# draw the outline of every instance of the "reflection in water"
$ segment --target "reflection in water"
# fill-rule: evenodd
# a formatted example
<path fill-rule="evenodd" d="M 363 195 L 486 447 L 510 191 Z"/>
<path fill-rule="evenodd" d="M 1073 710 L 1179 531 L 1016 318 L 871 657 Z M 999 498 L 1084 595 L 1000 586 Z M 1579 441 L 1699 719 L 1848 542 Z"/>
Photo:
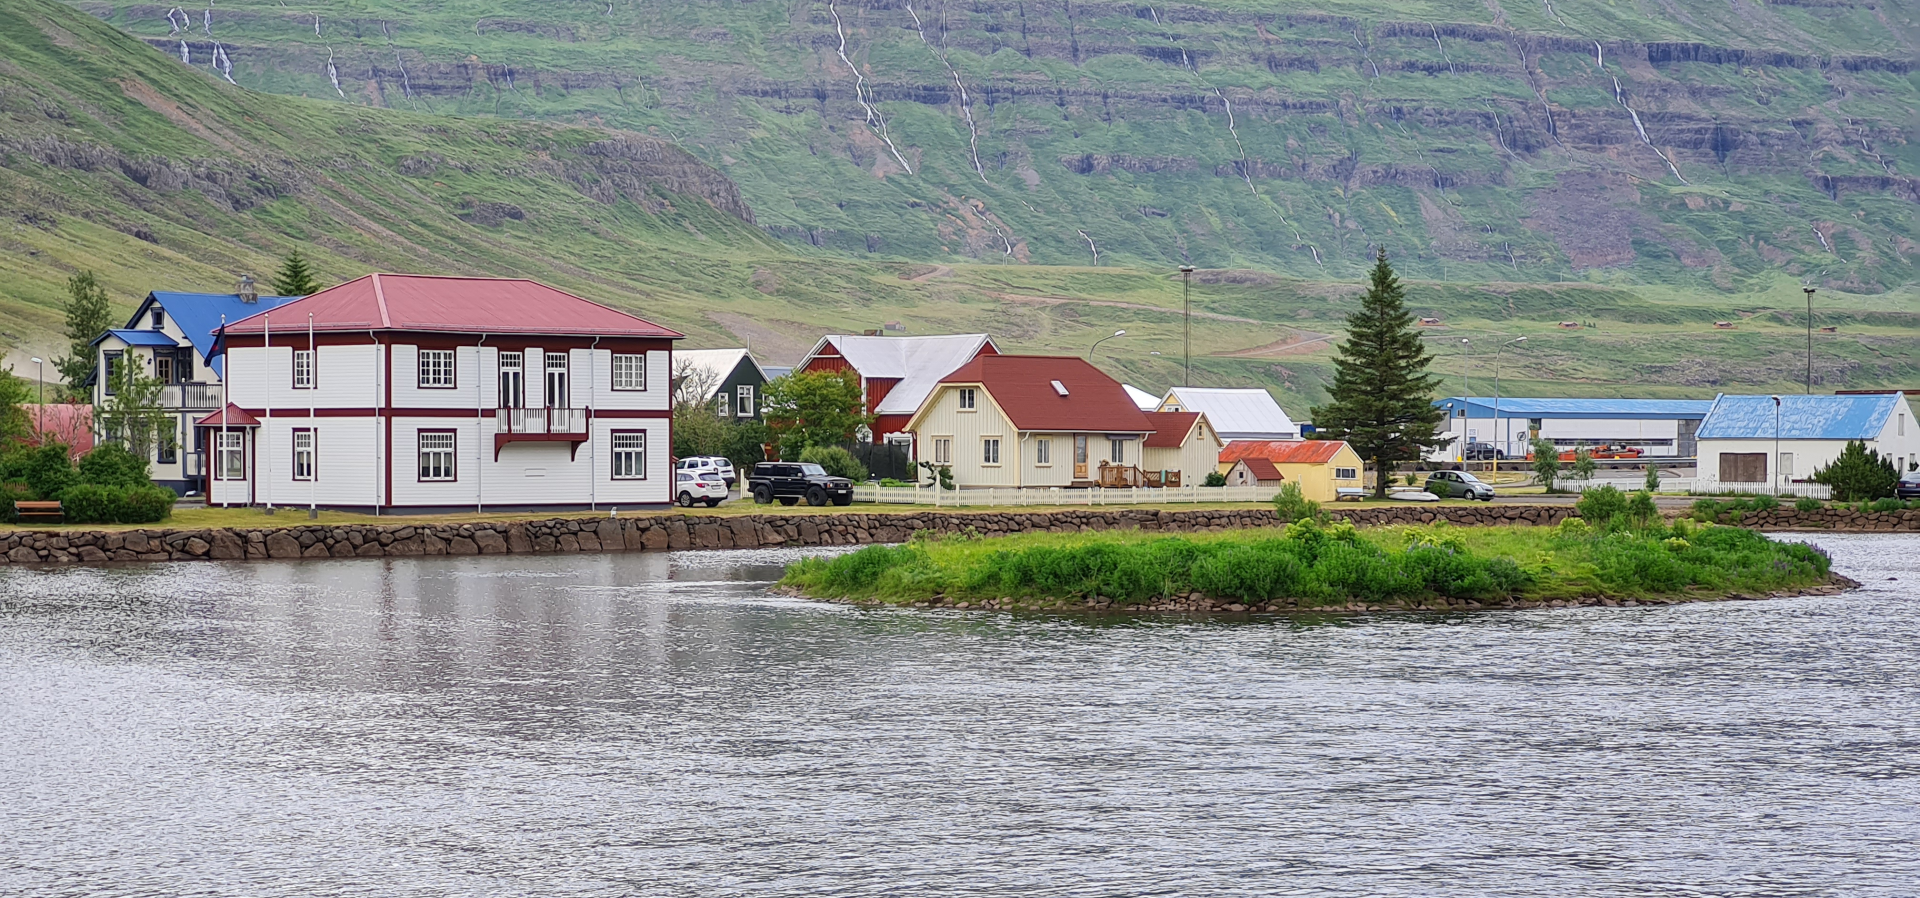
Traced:
<path fill-rule="evenodd" d="M 1844 597 L 1678 607 L 1226 621 L 1141 618 L 1060 618 L 849 608 L 769 596 L 764 587 L 798 551 L 176 565 L 0 572 L 0 895 L 257 895 L 1276 894 L 1379 895 L 1912 894 L 1920 869 L 1920 570 L 1913 536 L 1821 538 L 1864 590 Z"/>

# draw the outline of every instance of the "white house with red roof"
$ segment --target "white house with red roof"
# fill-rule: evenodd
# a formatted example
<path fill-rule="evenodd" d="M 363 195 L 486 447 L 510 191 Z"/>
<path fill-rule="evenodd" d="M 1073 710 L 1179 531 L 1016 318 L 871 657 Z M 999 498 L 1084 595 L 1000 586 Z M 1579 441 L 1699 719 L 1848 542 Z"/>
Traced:
<path fill-rule="evenodd" d="M 225 365 L 227 406 L 197 422 L 213 452 L 206 485 L 210 504 L 331 507 L 383 511 L 423 511 L 597 508 L 668 504 L 671 499 L 671 356 L 677 332 L 531 280 L 372 274 L 226 325 L 216 344 Z"/>
<path fill-rule="evenodd" d="M 945 376 L 977 357 L 1000 354 L 987 334 L 919 336 L 873 336 L 829 335 L 822 338 L 794 370 L 800 372 L 852 370 L 859 378 L 868 413 L 877 416 L 871 428 L 873 442 L 892 442 L 913 452 L 908 424 Z"/>
<path fill-rule="evenodd" d="M 1157 434 L 1153 418 L 1138 408 L 1121 384 L 1079 357 L 994 355 L 978 356 L 942 378 L 906 427 L 916 440 L 919 460 L 950 467 L 955 485 L 964 488 L 995 487 L 1145 486 L 1147 441 Z M 1179 420 L 1166 422 L 1179 432 L 1182 447 L 1190 440 L 1201 447 L 1214 440 L 1210 427 L 1203 435 L 1197 425 L 1205 419 L 1199 416 L 1179 416 Z M 1197 483 L 1215 466 L 1215 455 L 1201 451 L 1196 471 L 1180 471 L 1184 483 Z"/>
<path fill-rule="evenodd" d="M 1158 485 L 1177 486 L 1202 486 L 1208 474 L 1214 472 L 1224 442 L 1205 414 L 1198 412 L 1149 412 L 1144 413 L 1155 430 L 1143 441 L 1141 466 L 1150 481 L 1163 481 Z"/>

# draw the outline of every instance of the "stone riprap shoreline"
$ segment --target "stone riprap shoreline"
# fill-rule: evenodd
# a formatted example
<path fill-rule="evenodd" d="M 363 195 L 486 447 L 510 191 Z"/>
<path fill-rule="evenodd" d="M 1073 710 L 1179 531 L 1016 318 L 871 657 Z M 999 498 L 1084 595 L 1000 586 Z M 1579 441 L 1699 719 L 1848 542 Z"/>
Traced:
<path fill-rule="evenodd" d="M 1117 508 L 1035 512 L 935 512 L 738 515 L 666 515 L 620 518 L 578 517 L 496 523 L 304 525 L 274 528 L 153 529 L 114 531 L 0 530 L 0 564 L 487 555 L 851 545 L 904 542 L 915 532 L 993 534 L 1129 529 L 1188 532 L 1276 526 L 1275 514 L 1269 508 L 1180 510 Z M 1571 507 L 1538 505 L 1443 506 L 1396 505 L 1328 509 L 1360 526 L 1418 525 L 1443 520 L 1462 526 L 1509 525 L 1553 525 L 1573 515 Z M 1827 509 L 1805 512 L 1785 508 L 1746 514 L 1739 525 L 1755 529 L 1854 532 L 1920 532 L 1920 510 L 1866 513 Z"/>

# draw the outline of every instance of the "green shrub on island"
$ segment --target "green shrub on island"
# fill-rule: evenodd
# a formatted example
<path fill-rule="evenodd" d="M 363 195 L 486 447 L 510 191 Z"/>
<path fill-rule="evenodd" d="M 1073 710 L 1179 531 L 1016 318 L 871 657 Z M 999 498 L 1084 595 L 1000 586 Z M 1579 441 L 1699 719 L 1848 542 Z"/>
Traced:
<path fill-rule="evenodd" d="M 1823 583 L 1831 567 L 1826 555 L 1814 546 L 1773 541 L 1744 529 L 1690 523 L 1598 526 L 1573 518 L 1554 528 L 1451 528 L 1440 526 L 1359 531 L 1347 522 L 1325 525 L 1309 519 L 1291 524 L 1278 533 L 1268 529 L 1176 536 L 1129 533 L 1031 534 L 975 540 L 919 537 L 907 545 L 872 547 L 833 558 L 807 559 L 790 566 L 783 583 L 815 597 L 905 603 L 940 597 L 953 601 L 1013 598 L 1027 604 L 1081 603 L 1101 598 L 1119 607 L 1148 604 L 1193 593 L 1251 604 L 1282 603 L 1308 608 L 1357 602 L 1385 606 L 1415 605 L 1439 597 L 1490 603 L 1593 597 L 1653 597 L 1715 591 L 1761 592 Z M 1632 520 L 1631 511 L 1622 511 L 1615 521 Z"/>

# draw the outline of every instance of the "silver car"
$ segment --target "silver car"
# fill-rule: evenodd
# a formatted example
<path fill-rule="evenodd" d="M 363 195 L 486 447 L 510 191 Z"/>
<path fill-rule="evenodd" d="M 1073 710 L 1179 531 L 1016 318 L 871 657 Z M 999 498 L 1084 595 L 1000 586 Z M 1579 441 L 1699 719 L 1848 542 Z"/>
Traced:
<path fill-rule="evenodd" d="M 1439 471 L 1429 476 L 1424 487 L 1427 491 L 1442 498 L 1458 498 L 1490 501 L 1495 498 L 1495 492 L 1492 486 L 1476 478 L 1473 474 L 1463 471 Z"/>

